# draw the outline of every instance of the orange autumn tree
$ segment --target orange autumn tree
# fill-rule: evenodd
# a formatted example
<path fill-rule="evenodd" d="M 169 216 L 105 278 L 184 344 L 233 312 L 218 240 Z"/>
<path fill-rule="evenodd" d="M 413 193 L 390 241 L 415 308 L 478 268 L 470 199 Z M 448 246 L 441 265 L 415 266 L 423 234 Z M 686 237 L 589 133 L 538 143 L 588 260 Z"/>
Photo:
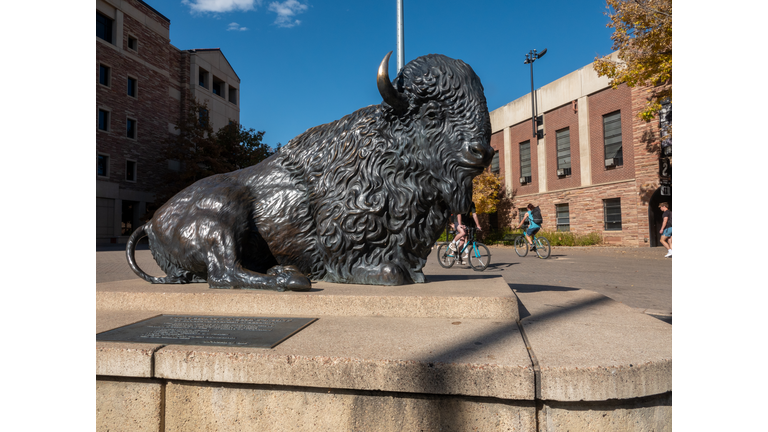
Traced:
<path fill-rule="evenodd" d="M 618 60 L 614 61 L 607 57 L 595 59 L 595 69 L 599 76 L 608 76 L 613 89 L 625 82 L 629 87 L 642 86 L 654 87 L 645 108 L 638 116 L 649 122 L 661 108 L 661 102 L 672 100 L 672 0 L 607 0 L 607 15 L 610 20 L 606 27 L 615 29 L 612 35 L 613 44 L 612 49 L 618 52 Z"/>
<path fill-rule="evenodd" d="M 478 214 L 492 213 L 496 212 L 497 206 L 500 201 L 500 187 L 501 181 L 500 176 L 489 171 L 485 171 L 473 179 L 473 194 L 472 198 Z"/>

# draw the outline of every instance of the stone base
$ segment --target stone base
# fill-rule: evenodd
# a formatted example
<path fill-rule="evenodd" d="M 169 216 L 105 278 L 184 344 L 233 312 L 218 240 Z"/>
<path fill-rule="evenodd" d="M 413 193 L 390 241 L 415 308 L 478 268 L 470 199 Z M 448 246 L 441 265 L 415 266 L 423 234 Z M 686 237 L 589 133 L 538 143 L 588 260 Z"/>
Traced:
<path fill-rule="evenodd" d="M 242 315 L 244 304 L 257 310 L 247 315 L 280 316 L 293 309 L 320 319 L 272 349 L 97 342 L 97 430 L 196 431 L 200 430 L 331 431 L 399 431 L 403 430 L 486 431 L 664 431 L 671 430 L 671 326 L 585 289 L 560 292 L 512 293 L 502 279 L 482 277 L 476 280 L 438 281 L 386 291 L 364 286 L 355 294 L 353 287 L 328 285 L 310 293 L 264 293 L 150 285 L 140 280 L 98 285 L 97 333 L 162 313 L 194 313 L 202 315 Z M 469 316 L 483 304 L 488 308 L 477 319 Z M 313 315 L 306 312 L 308 305 L 320 306 Z M 280 314 L 263 313 L 267 310 L 280 310 Z"/>

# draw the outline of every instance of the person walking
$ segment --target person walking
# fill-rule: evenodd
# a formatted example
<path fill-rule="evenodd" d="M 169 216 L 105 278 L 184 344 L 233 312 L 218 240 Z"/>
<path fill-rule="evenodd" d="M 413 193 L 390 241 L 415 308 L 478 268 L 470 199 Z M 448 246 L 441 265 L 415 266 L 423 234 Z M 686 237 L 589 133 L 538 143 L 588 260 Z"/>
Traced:
<path fill-rule="evenodd" d="M 668 253 L 663 257 L 668 258 L 672 258 L 672 213 L 667 202 L 663 202 L 659 204 L 659 206 L 663 213 L 662 216 L 663 222 L 660 230 L 661 238 L 660 240 L 663 246 L 664 246 L 668 249 Z"/>

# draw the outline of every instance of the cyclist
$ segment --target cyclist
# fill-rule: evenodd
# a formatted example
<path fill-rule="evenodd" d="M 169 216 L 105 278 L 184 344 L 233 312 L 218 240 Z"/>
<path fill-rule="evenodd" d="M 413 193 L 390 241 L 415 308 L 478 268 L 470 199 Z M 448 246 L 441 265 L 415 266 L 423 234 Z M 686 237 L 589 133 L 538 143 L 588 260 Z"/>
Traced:
<path fill-rule="evenodd" d="M 535 207 L 533 204 L 529 203 L 527 206 L 528 211 L 521 220 L 517 227 L 518 229 L 528 220 L 529 225 L 525 233 L 525 237 L 530 246 L 530 251 L 534 251 L 536 249 L 531 237 L 537 233 L 540 229 L 542 227 L 534 222 L 532 212 Z"/>
<path fill-rule="evenodd" d="M 453 242 L 448 246 L 455 252 L 460 250 L 466 238 L 467 228 L 475 228 L 479 231 L 481 231 L 480 224 L 476 212 L 476 208 L 474 202 L 472 202 L 468 213 L 455 215 L 456 218 L 454 223 L 457 229 L 457 234 Z M 459 258 L 461 263 L 468 257 L 468 251 L 465 251 L 463 255 Z"/>

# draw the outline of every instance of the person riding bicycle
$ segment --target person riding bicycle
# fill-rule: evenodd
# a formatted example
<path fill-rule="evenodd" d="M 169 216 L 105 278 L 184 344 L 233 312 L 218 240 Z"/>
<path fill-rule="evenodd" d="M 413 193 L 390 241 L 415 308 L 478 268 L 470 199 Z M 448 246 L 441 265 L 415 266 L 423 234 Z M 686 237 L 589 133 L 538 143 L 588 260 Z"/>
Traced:
<path fill-rule="evenodd" d="M 476 212 L 476 208 L 473 201 L 467 214 L 462 214 L 454 215 L 455 219 L 454 222 L 457 234 L 453 241 L 449 245 L 450 249 L 455 252 L 461 250 L 465 241 L 468 229 L 469 228 L 475 228 L 479 231 L 481 231 L 480 224 Z M 468 258 L 468 253 L 466 250 L 460 258 L 460 262 Z"/>
<path fill-rule="evenodd" d="M 518 230 L 527 220 L 529 225 L 525 233 L 525 237 L 530 246 L 530 250 L 533 251 L 536 249 L 535 245 L 533 244 L 532 237 L 530 237 L 534 235 L 540 230 L 541 226 L 535 222 L 532 212 L 536 208 L 533 204 L 529 203 L 527 206 L 528 211 L 521 220 L 517 228 Z"/>

